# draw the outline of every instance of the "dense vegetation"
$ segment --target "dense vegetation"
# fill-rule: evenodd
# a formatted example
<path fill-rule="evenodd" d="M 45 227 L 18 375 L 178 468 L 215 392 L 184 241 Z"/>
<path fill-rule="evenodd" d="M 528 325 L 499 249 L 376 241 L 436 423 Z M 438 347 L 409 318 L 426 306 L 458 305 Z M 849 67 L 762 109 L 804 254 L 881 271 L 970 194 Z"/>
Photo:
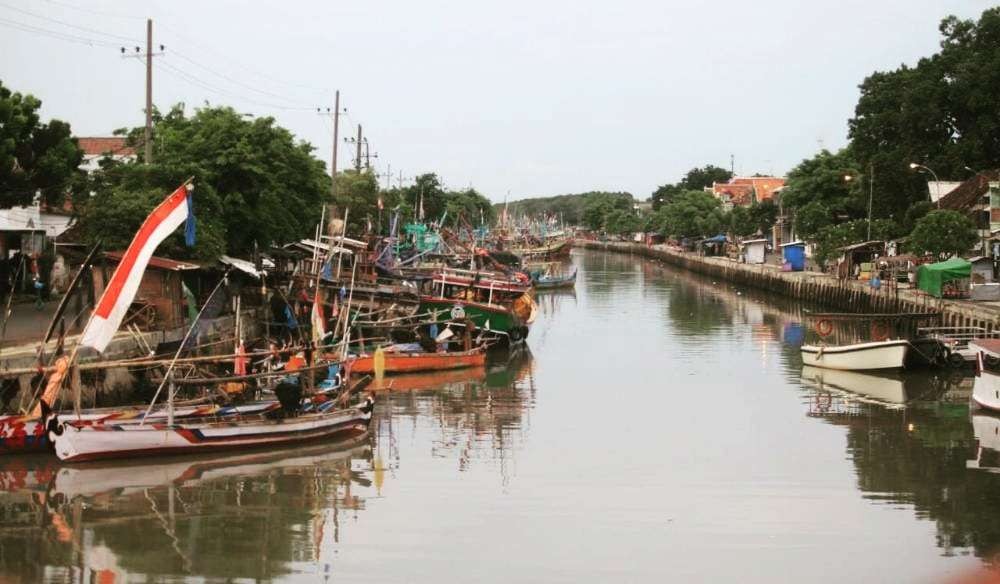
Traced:
<path fill-rule="evenodd" d="M 84 174 L 78 169 L 83 157 L 83 153 L 72 138 L 69 124 L 55 119 L 43 124 L 38 113 L 41 103 L 36 97 L 11 91 L 0 82 L 0 206 L 26 205 L 33 201 L 36 192 L 40 192 L 44 201 L 51 204 L 59 204 L 74 186 L 78 186 Z"/>

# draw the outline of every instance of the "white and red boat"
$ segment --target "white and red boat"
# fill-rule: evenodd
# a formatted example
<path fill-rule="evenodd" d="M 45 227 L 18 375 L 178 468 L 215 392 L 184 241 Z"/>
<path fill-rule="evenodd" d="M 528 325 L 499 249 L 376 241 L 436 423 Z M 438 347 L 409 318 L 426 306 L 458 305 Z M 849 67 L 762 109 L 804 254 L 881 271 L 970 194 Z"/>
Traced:
<path fill-rule="evenodd" d="M 55 417 L 49 421 L 49 437 L 59 458 L 65 461 L 80 461 L 156 455 L 184 454 L 219 451 L 228 449 L 283 445 L 312 440 L 347 440 L 367 433 L 375 401 L 369 396 L 357 405 L 337 409 L 335 399 L 319 403 L 307 402 L 297 415 L 285 417 L 263 414 L 251 416 L 240 416 L 227 420 L 199 420 L 170 424 L 159 422 L 140 424 L 124 424 L 108 423 L 92 425 Z"/>

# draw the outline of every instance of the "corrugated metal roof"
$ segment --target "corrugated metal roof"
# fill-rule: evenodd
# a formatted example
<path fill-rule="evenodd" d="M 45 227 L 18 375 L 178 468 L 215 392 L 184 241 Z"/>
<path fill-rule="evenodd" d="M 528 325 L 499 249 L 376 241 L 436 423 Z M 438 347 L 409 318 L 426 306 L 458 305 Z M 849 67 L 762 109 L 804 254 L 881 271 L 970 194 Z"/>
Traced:
<path fill-rule="evenodd" d="M 201 269 L 200 265 L 193 263 L 154 256 L 149 259 L 149 267 L 171 271 L 184 271 Z M 122 251 L 106 252 L 103 256 L 114 261 L 121 261 L 124 254 L 123 250 Z"/>

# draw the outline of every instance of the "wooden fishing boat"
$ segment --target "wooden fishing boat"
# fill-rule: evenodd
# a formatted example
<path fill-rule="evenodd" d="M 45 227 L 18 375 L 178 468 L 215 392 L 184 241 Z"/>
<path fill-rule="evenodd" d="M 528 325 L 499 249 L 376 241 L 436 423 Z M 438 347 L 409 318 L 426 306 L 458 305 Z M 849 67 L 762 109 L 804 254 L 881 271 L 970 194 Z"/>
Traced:
<path fill-rule="evenodd" d="M 469 317 L 480 331 L 499 335 L 511 343 L 521 343 L 526 337 L 537 314 L 537 305 L 528 297 L 530 302 L 529 313 L 525 319 L 520 316 L 512 309 L 501 305 L 422 295 L 419 313 L 432 313 L 436 322 L 444 323 L 465 317 Z"/>
<path fill-rule="evenodd" d="M 534 279 L 533 278 L 535 290 L 545 290 L 571 288 L 575 286 L 577 273 L 575 269 L 572 273 L 568 274 L 557 275 L 543 274 Z"/>
<path fill-rule="evenodd" d="M 850 371 L 865 371 L 902 369 L 910 344 L 905 340 L 887 340 L 873 342 L 836 346 L 802 345 L 801 350 L 803 365 L 831 369 Z"/>
<path fill-rule="evenodd" d="M 14 415 L 0 416 L 0 455 L 38 452 L 50 450 L 51 445 L 44 420 L 40 417 Z M 234 406 L 222 406 L 212 403 L 201 405 L 175 408 L 174 419 L 225 418 L 230 416 L 263 413 L 280 407 L 276 400 L 269 400 Z M 143 407 L 129 406 L 125 407 L 92 409 L 82 411 L 79 417 L 72 415 L 75 422 L 82 426 L 93 426 L 107 423 L 122 424 L 139 423 L 147 410 Z M 163 408 L 151 411 L 145 420 L 152 422 L 162 421 L 168 416 Z M 67 419 L 72 416 L 66 413 Z"/>
<path fill-rule="evenodd" d="M 402 352 L 384 351 L 385 373 L 389 374 L 458 369 L 485 365 L 486 353 L 484 348 L 477 348 L 469 351 L 428 353 L 424 352 Z M 354 359 L 351 371 L 357 373 L 374 373 L 374 355 L 364 355 Z"/>
<path fill-rule="evenodd" d="M 305 402 L 297 416 L 279 417 L 269 415 L 241 416 L 230 420 L 135 424 L 113 424 L 87 425 L 54 416 L 48 422 L 50 439 L 54 444 L 56 455 L 63 461 L 79 461 L 159 455 L 184 454 L 219 451 L 228 449 L 283 445 L 313 440 L 337 441 L 351 439 L 367 433 L 374 407 L 374 399 L 369 396 L 356 406 L 337 408 L 336 400 L 327 400 L 319 403 Z"/>

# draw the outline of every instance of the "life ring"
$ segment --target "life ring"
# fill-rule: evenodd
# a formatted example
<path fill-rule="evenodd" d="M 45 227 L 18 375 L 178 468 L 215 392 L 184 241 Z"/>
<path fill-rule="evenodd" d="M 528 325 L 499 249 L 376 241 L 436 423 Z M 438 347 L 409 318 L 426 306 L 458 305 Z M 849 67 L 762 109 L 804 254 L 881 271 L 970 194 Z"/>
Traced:
<path fill-rule="evenodd" d="M 454 305 L 450 312 L 450 315 L 453 320 L 460 320 L 465 317 L 465 313 L 464 308 L 460 305 Z"/>
<path fill-rule="evenodd" d="M 871 327 L 871 336 L 874 341 L 883 341 L 889 338 L 891 331 L 889 326 L 883 322 L 874 322 Z"/>
<path fill-rule="evenodd" d="M 822 319 L 816 323 L 815 328 L 816 332 L 822 337 L 829 336 L 833 331 L 833 324 L 830 320 Z"/>

